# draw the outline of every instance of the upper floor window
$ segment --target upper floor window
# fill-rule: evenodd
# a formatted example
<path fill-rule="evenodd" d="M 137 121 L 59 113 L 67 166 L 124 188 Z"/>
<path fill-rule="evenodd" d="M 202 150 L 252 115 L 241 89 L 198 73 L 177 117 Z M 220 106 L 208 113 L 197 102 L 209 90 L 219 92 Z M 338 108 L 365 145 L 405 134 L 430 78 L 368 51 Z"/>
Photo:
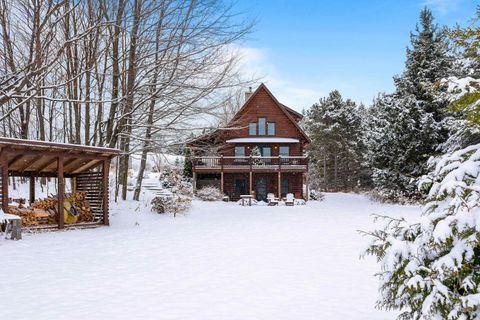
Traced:
<path fill-rule="evenodd" d="M 258 135 L 266 135 L 266 118 L 258 118 Z"/>
<path fill-rule="evenodd" d="M 276 124 L 273 122 L 269 122 L 267 125 L 267 135 L 272 136 L 273 136 L 277 133 L 275 133 L 276 129 Z"/>
<path fill-rule="evenodd" d="M 255 136 L 257 133 L 257 124 L 255 123 L 249 123 L 249 135 L 251 136 Z"/>

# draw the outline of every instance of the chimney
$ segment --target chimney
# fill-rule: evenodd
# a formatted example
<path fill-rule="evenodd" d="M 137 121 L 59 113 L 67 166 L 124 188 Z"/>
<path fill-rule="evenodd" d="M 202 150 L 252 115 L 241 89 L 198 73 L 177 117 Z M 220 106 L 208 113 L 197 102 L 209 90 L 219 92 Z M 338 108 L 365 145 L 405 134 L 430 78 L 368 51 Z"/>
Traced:
<path fill-rule="evenodd" d="M 252 91 L 252 87 L 249 87 L 249 91 L 247 92 L 245 92 L 245 102 L 250 98 L 253 93 Z"/>

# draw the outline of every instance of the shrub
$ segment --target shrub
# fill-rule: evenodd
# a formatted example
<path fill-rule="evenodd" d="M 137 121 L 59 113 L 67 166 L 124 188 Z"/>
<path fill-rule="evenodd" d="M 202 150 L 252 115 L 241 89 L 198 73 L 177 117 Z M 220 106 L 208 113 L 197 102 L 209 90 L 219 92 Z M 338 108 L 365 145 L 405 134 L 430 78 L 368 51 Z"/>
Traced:
<path fill-rule="evenodd" d="M 223 195 L 217 187 L 211 186 L 207 186 L 197 191 L 197 197 L 201 199 L 203 201 L 218 201 L 222 199 Z"/>
<path fill-rule="evenodd" d="M 313 200 L 320 201 L 324 200 L 324 194 L 316 190 L 310 190 L 310 192 L 309 196 L 310 200 Z"/>
<path fill-rule="evenodd" d="M 158 196 L 153 198 L 151 202 L 152 207 L 151 210 L 155 212 L 160 214 L 167 213 L 173 213 L 175 217 L 177 213 L 181 213 L 185 212 L 189 210 L 191 206 L 191 198 L 185 197 L 177 197 L 173 198 L 169 197 Z"/>

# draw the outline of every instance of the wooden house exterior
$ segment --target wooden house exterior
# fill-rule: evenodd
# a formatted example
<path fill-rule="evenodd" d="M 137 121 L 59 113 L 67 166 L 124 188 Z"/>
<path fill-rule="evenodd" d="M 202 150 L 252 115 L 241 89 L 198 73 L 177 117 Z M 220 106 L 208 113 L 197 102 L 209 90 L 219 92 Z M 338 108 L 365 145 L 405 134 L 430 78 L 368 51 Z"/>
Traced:
<path fill-rule="evenodd" d="M 210 184 L 218 186 L 224 194 L 228 195 L 231 200 L 237 200 L 243 194 L 253 194 L 257 200 L 266 200 L 267 194 L 272 193 L 279 197 L 283 197 L 288 193 L 293 193 L 296 198 L 307 198 L 308 190 L 304 190 L 304 185 L 309 185 L 305 174 L 308 170 L 308 161 L 304 154 L 305 146 L 311 141 L 299 125 L 302 115 L 282 104 L 277 100 L 263 83 L 253 92 L 247 93 L 245 103 L 225 128 L 220 129 L 196 139 L 189 144 L 192 151 L 192 165 L 195 189 Z M 215 154 L 208 154 L 206 144 L 215 144 Z M 256 146 L 260 152 L 260 156 L 252 155 L 252 151 Z"/>

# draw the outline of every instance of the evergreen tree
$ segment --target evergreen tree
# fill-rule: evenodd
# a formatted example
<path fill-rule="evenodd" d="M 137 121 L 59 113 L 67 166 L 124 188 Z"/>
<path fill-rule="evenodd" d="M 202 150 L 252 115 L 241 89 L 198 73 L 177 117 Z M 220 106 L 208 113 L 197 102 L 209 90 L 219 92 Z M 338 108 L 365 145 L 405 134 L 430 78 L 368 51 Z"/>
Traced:
<path fill-rule="evenodd" d="M 364 171 L 362 130 L 361 119 L 359 115 L 359 110 L 351 100 L 344 100 L 338 91 L 332 91 L 328 97 L 322 99 L 308 110 L 306 115 L 305 126 L 312 141 L 308 150 L 311 166 L 311 183 L 313 188 L 327 190 L 351 190 L 357 187 L 364 187 L 365 178 L 361 175 Z"/>
<path fill-rule="evenodd" d="M 192 161 L 191 152 L 190 148 L 185 148 L 184 151 L 184 161 L 183 176 L 187 178 L 189 178 L 193 177 L 192 165 Z"/>
<path fill-rule="evenodd" d="M 371 131 L 368 135 L 369 159 L 373 172 L 372 179 L 374 183 L 376 193 L 382 200 L 397 201 L 404 199 L 419 199 L 421 195 L 415 186 L 415 180 L 428 172 L 427 161 L 432 156 L 438 155 L 438 147 L 448 139 L 448 102 L 443 93 L 445 89 L 440 81 L 447 76 L 451 66 L 452 59 L 448 52 L 449 48 L 445 30 L 439 28 L 433 22 L 432 13 L 427 9 L 422 9 L 420 16 L 420 26 L 417 25 L 416 32 L 411 34 L 411 48 L 407 48 L 405 70 L 402 75 L 394 78 L 396 87 L 395 93 L 390 95 L 382 95 L 375 102 L 370 113 L 369 127 Z"/>

